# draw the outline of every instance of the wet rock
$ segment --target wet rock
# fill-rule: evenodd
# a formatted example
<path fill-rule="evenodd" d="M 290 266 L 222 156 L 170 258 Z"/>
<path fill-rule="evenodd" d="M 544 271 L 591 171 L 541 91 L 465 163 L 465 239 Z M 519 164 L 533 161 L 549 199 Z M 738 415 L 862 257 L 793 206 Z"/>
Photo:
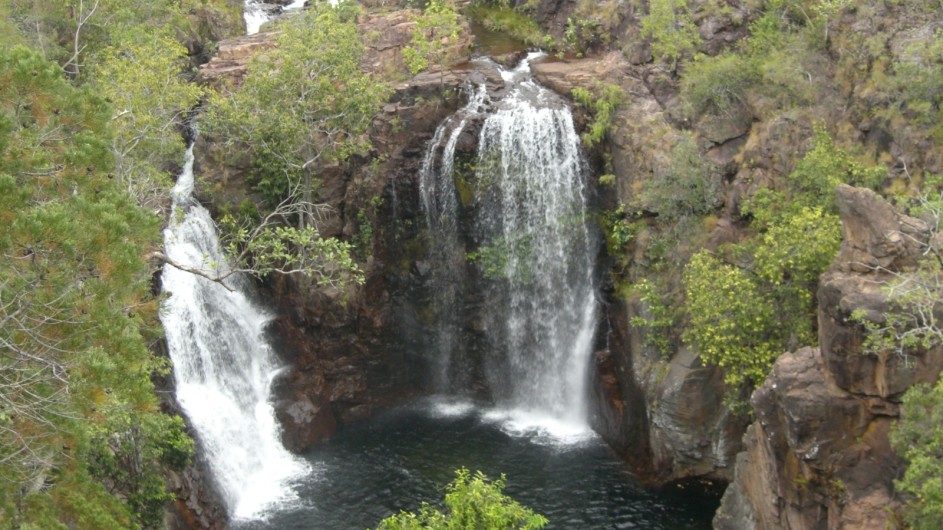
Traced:
<path fill-rule="evenodd" d="M 225 39 L 232 38 L 244 34 L 246 30 L 245 21 L 242 15 L 243 0 L 227 0 L 222 7 L 218 3 L 212 4 L 193 5 L 187 16 L 190 20 L 190 33 L 184 36 L 182 40 L 187 48 L 193 65 L 198 66 L 208 62 L 217 48 L 217 43 Z"/>
<path fill-rule="evenodd" d="M 715 368 L 702 366 L 693 351 L 680 347 L 668 360 L 647 345 L 643 332 L 629 325 L 630 318 L 643 314 L 644 309 L 636 301 L 607 297 L 606 323 L 598 332 L 608 347 L 596 352 L 594 387 L 596 398 L 593 426 L 647 481 L 657 485 L 688 477 L 731 478 L 735 456 L 741 449 L 740 441 L 746 422 L 731 415 L 723 405 L 724 389 L 721 372 Z M 652 69 L 634 67 L 620 53 L 610 53 L 603 56 L 578 60 L 545 60 L 533 64 L 535 79 L 559 92 L 570 95 L 576 86 L 592 91 L 602 84 L 615 84 L 622 88 L 625 98 L 615 115 L 606 146 L 614 183 L 605 189 L 614 204 L 639 206 L 638 195 L 652 175 L 670 163 L 670 151 L 680 137 L 666 108 L 676 104 L 676 88 L 673 81 Z M 726 166 L 732 166 L 746 142 L 744 137 L 725 143 L 714 155 Z M 736 228 L 724 219 L 710 239 L 715 244 L 737 239 Z M 641 253 L 633 258 L 632 263 L 644 263 L 645 236 L 640 234 L 635 247 Z"/>

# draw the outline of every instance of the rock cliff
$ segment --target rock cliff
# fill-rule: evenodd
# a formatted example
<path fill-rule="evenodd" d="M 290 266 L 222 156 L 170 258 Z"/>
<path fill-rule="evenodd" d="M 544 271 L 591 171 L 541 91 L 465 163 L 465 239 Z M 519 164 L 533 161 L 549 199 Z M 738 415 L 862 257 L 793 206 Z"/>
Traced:
<path fill-rule="evenodd" d="M 626 459 L 632 462 L 640 476 L 655 484 L 693 477 L 729 479 L 745 422 L 731 415 L 723 405 L 724 389 L 720 370 L 702 365 L 696 353 L 682 346 L 677 337 L 672 340 L 673 353 L 668 357 L 650 346 L 643 332 L 629 324 L 632 317 L 645 315 L 646 309 L 637 297 L 621 295 L 616 283 L 660 276 L 677 283 L 679 270 L 651 271 L 649 249 L 664 236 L 655 231 L 642 233 L 627 262 L 610 255 L 603 260 L 612 268 L 606 276 L 607 311 L 597 333 L 601 347 L 595 356 L 597 402 L 593 427 Z M 616 113 L 605 149 L 615 183 L 598 187 L 604 207 L 637 203 L 637 190 L 668 160 L 670 147 L 678 141 L 679 133 L 654 89 L 645 81 L 650 67 L 632 65 L 621 52 L 610 52 L 600 57 L 536 63 L 533 74 L 542 83 L 565 95 L 577 87 L 592 90 L 603 84 L 618 85 L 627 97 Z M 712 245 L 737 238 L 737 232 L 728 221 L 722 220 L 706 238 Z M 726 164 L 736 149 L 728 148 L 714 156 Z M 684 252 L 671 258 L 683 264 Z M 601 175 L 606 168 L 598 167 L 596 172 Z"/>
<path fill-rule="evenodd" d="M 469 78 L 483 83 L 488 75 L 466 66 L 443 72 L 434 69 L 414 77 L 406 77 L 401 48 L 408 44 L 414 24 L 416 10 L 403 10 L 364 15 L 358 20 L 367 48 L 362 64 L 363 69 L 393 80 L 394 93 L 370 127 L 371 150 L 353 156 L 347 163 L 320 169 L 316 201 L 329 207 L 317 226 L 322 235 L 355 242 L 366 281 L 363 286 L 350 286 L 343 291 L 317 286 L 299 277 L 275 277 L 263 286 L 264 294 L 278 315 L 271 333 L 290 369 L 277 383 L 276 413 L 283 426 L 285 446 L 299 452 L 332 435 L 339 425 L 370 416 L 377 407 L 389 406 L 428 390 L 421 345 L 425 338 L 421 321 L 429 310 L 424 285 L 428 272 L 422 261 L 426 244 L 418 194 L 418 174 L 425 146 L 438 124 L 458 106 Z M 204 180 L 198 193 L 213 209 L 234 208 L 245 200 L 260 202 L 245 180 L 251 166 L 244 155 L 205 135 L 197 147 L 196 173 Z M 273 31 L 221 42 L 218 55 L 200 70 L 202 81 L 222 91 L 240 85 L 252 56 L 276 45 Z M 467 49 L 471 36 L 463 30 L 457 48 Z M 500 78 L 491 78 L 492 86 L 500 85 Z"/>
<path fill-rule="evenodd" d="M 897 60 L 904 58 L 906 45 L 926 25 L 890 2 L 850 11 L 828 23 L 828 39 L 815 49 L 803 74 L 818 99 L 782 104 L 769 94 L 749 93 L 720 115 L 691 113 L 680 95 L 683 72 L 653 61 L 650 41 L 639 36 L 642 9 L 634 2 L 604 1 L 594 13 L 609 13 L 598 24 L 611 38 L 585 42 L 587 58 L 548 59 L 533 66 L 536 79 L 564 95 L 613 83 L 626 95 L 601 146 L 590 150 L 596 176 L 611 174 L 609 181 L 592 183 L 600 205 L 637 226 L 631 240 L 617 251 L 603 251 L 605 311 L 600 319 L 594 358 L 594 428 L 647 479 L 656 485 L 693 476 L 733 480 L 715 524 L 722 528 L 852 528 L 883 524 L 882 503 L 895 503 L 891 481 L 901 466 L 886 442 L 901 393 L 915 381 L 932 380 L 941 368 L 939 354 L 926 354 L 910 365 L 893 356 L 862 355 L 862 329 L 847 319 L 856 308 L 877 319 L 884 308 L 879 267 L 898 271 L 913 261 L 913 240 L 928 237 L 919 221 L 901 216 L 872 192 L 842 187 L 837 197 L 846 236 L 840 254 L 818 288 L 818 348 L 803 348 L 781 357 L 767 382 L 752 396 L 756 422 L 732 415 L 723 404 L 723 373 L 705 364 L 680 338 L 681 321 L 667 332 L 668 353 L 653 346 L 648 329 L 631 323 L 651 310 L 631 286 L 645 280 L 662 284 L 668 303 L 679 303 L 681 268 L 695 251 L 742 240 L 750 234 L 750 220 L 740 208 L 759 188 L 780 186 L 809 148 L 814 124 L 824 121 L 840 135 L 840 144 L 889 166 L 889 182 L 906 179 L 911 172 L 943 170 L 941 151 L 923 130 L 875 118 L 868 106 L 889 104 L 875 98 L 875 81 L 864 75 L 886 60 L 855 35 L 878 28 L 889 36 L 879 52 Z M 331 434 L 338 425 L 368 416 L 373 410 L 423 392 L 422 328 L 429 317 L 428 274 L 417 178 L 422 152 L 436 125 L 462 101 L 461 89 L 467 78 L 488 75 L 469 66 L 440 75 L 434 72 L 404 80 L 373 125 L 371 152 L 358 154 L 348 165 L 324 169 L 319 199 L 334 208 L 321 227 L 323 233 L 358 241 L 367 275 L 366 286 L 345 292 L 323 291 L 294 279 L 276 279 L 264 286 L 278 313 L 275 329 L 293 369 L 280 383 L 279 417 L 286 427 L 286 444 L 298 451 Z M 651 180 L 670 171 L 673 149 L 689 135 L 695 142 L 718 193 L 712 212 L 696 223 L 676 226 L 663 220 L 640 197 Z M 731 0 L 721 9 L 707 0 L 690 3 L 700 39 L 698 52 L 713 55 L 735 49 L 761 12 L 753 3 Z M 197 171 L 207 179 L 202 197 L 220 207 L 252 197 L 242 181 L 249 163 L 204 137 Z M 400 52 L 412 27 L 408 10 L 360 17 L 368 49 L 363 66 L 374 71 L 402 72 Z M 201 73 L 207 84 L 239 83 L 251 54 L 272 45 L 271 33 L 220 44 L 220 53 Z M 581 0 L 528 1 L 532 14 L 552 34 L 563 37 L 569 19 L 578 20 L 592 3 Z M 470 132 L 460 152 L 474 150 Z M 468 337 L 476 334 L 473 316 L 467 324 Z M 585 126 L 593 117 L 583 110 L 579 121 Z"/>
<path fill-rule="evenodd" d="M 943 368 L 943 350 L 917 351 L 907 356 L 885 352 L 873 354 L 863 352 L 864 329 L 849 317 L 856 310 L 879 322 L 887 308 L 884 286 L 897 273 L 907 273 L 931 236 L 925 222 L 901 214 L 870 190 L 841 186 L 836 194 L 843 225 L 843 246 L 828 272 L 821 277 L 819 291 L 819 348 L 806 348 L 780 356 L 766 382 L 755 391 L 750 401 L 756 418 L 745 433 L 745 451 L 737 456 L 735 479 L 728 490 L 714 522 L 717 529 L 783 528 L 794 529 L 884 529 L 895 525 L 895 511 L 901 507 L 892 482 L 900 476 L 902 462 L 890 447 L 887 435 L 899 413 L 899 398 L 914 383 L 935 381 Z"/>

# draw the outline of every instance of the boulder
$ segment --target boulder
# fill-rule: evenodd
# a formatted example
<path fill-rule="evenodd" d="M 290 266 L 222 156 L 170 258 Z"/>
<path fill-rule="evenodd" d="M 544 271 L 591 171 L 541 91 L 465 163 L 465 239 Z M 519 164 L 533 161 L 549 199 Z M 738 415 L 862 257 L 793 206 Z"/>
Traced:
<path fill-rule="evenodd" d="M 852 312 L 881 323 L 888 308 L 884 285 L 911 270 L 931 235 L 926 223 L 901 214 L 870 190 L 839 185 L 836 196 L 843 227 L 843 245 L 828 271 L 821 277 L 818 293 L 819 349 L 805 348 L 779 357 L 766 381 L 754 392 L 751 402 L 756 418 L 744 437 L 745 451 L 738 455 L 734 482 L 729 487 L 713 524 L 719 529 L 767 528 L 806 529 L 881 529 L 892 527 L 902 502 L 894 490 L 894 480 L 899 477 L 903 463 L 890 446 L 889 433 L 899 413 L 899 398 L 915 383 L 936 381 L 943 368 L 943 349 L 916 350 L 903 355 L 893 352 L 864 352 L 865 329 L 851 318 Z"/>
<path fill-rule="evenodd" d="M 727 489 L 713 526 L 719 530 L 780 528 L 789 529 L 885 529 L 893 519 L 893 508 L 901 507 L 892 490 L 900 462 L 887 443 L 887 432 L 897 408 L 886 403 L 881 407 L 839 388 L 830 381 L 825 363 L 818 349 L 804 348 L 778 358 L 766 382 L 754 392 L 751 402 L 757 417 L 744 438 L 745 451 L 738 455 L 734 483 Z"/>

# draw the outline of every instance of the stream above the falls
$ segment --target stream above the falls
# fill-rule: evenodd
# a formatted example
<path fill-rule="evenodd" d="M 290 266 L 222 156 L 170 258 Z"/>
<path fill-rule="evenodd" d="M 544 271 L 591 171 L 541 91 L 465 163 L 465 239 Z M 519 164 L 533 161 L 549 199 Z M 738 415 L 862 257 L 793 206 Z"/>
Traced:
<path fill-rule="evenodd" d="M 551 520 L 548 529 L 708 529 L 720 498 L 701 487 L 673 488 L 657 492 L 643 489 L 624 463 L 600 440 L 592 436 L 576 443 L 560 444 L 507 431 L 506 424 L 489 419 L 494 415 L 467 402 L 432 398 L 386 412 L 364 422 L 349 426 L 333 439 L 305 455 L 313 472 L 294 486 L 299 500 L 263 515 L 263 520 L 235 522 L 232 527 L 238 530 L 286 529 L 337 530 L 374 528 L 385 517 L 400 510 L 417 511 L 422 501 L 439 504 L 456 468 L 464 466 L 472 471 L 480 470 L 492 479 L 507 474 L 507 494 Z"/>

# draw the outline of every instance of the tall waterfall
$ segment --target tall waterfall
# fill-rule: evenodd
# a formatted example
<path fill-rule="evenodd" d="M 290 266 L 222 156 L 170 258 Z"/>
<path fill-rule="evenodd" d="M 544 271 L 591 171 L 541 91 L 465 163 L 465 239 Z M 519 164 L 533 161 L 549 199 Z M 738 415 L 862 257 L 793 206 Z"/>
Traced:
<path fill-rule="evenodd" d="M 251 518 L 268 508 L 289 501 L 294 494 L 288 483 L 308 472 L 308 467 L 285 450 L 280 441 L 278 427 L 269 400 L 271 384 L 279 369 L 274 355 L 264 337 L 264 329 L 270 317 L 247 298 L 250 283 L 240 276 L 226 280 L 236 290 L 230 291 L 220 284 L 166 265 L 162 274 L 163 290 L 171 294 L 162 305 L 161 316 L 174 369 L 177 399 L 196 431 L 198 442 L 217 482 L 229 512 L 234 518 Z M 165 252 L 173 260 L 190 266 L 225 271 L 228 266 L 220 248 L 214 225 L 207 210 L 193 199 L 193 146 L 187 150 L 185 166 L 172 193 L 174 214 L 164 233 Z"/>
<path fill-rule="evenodd" d="M 454 156 L 456 145 L 469 120 L 480 115 L 487 100 L 487 91 L 484 85 L 469 90 L 469 103 L 440 124 L 428 146 L 420 170 L 420 197 L 434 245 L 431 258 L 438 266 L 432 269 L 433 298 L 432 302 L 437 318 L 433 347 L 436 351 L 438 360 L 434 382 L 439 392 L 446 392 L 466 386 L 461 371 L 453 361 L 463 314 L 459 309 L 462 290 L 461 274 L 465 253 L 458 236 L 458 200 L 454 182 Z"/>
<path fill-rule="evenodd" d="M 488 382 L 499 408 L 491 414 L 515 430 L 547 432 L 558 437 L 588 434 L 586 380 L 597 310 L 593 277 L 596 241 L 587 224 L 586 168 L 570 111 L 560 97 L 537 84 L 530 75 L 530 55 L 514 70 L 500 70 L 508 92 L 485 118 L 480 135 L 474 180 L 476 212 L 473 231 L 477 249 L 471 249 L 481 271 L 493 283 L 484 296 L 492 353 L 485 359 Z M 439 187 L 450 191 L 451 198 L 436 198 L 438 207 L 429 209 L 430 183 L 422 193 L 427 210 L 446 216 L 455 200 L 449 149 L 443 149 L 441 167 L 448 169 L 434 172 Z M 430 219 L 431 230 L 450 221 Z"/>

